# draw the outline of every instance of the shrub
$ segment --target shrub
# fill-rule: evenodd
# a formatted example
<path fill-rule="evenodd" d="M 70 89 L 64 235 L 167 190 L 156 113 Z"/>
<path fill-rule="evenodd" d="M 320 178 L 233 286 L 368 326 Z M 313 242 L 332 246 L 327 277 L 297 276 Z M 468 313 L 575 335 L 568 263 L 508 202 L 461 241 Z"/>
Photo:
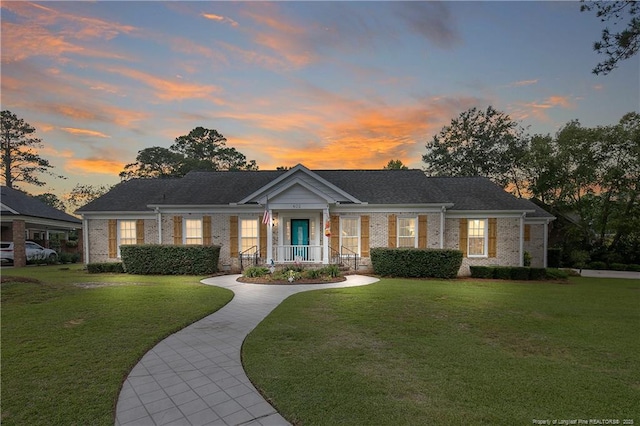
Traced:
<path fill-rule="evenodd" d="M 607 269 L 607 266 L 605 262 L 601 261 L 595 261 L 588 263 L 586 267 L 588 269 L 599 270 L 603 270 Z"/>
<path fill-rule="evenodd" d="M 494 278 L 498 279 L 507 280 L 511 279 L 511 268 L 509 267 L 494 267 Z"/>
<path fill-rule="evenodd" d="M 627 267 L 627 271 L 638 272 L 640 272 L 640 265 L 636 264 L 628 264 Z"/>
<path fill-rule="evenodd" d="M 208 246 L 190 245 L 186 246 L 172 245 L 159 245 L 149 244 L 147 245 L 129 245 L 121 246 L 121 255 L 125 270 L 130 274 L 180 275 L 204 275 L 217 273 L 220 250 L 220 246 Z"/>
<path fill-rule="evenodd" d="M 397 248 L 373 248 L 371 251 L 371 260 L 375 274 L 382 276 L 410 277 L 421 278 L 455 278 L 462 262 L 462 252 L 457 250 L 422 249 Z"/>
<path fill-rule="evenodd" d="M 511 267 L 510 270 L 510 279 L 515 280 L 529 280 L 530 278 L 530 268 L 524 267 Z"/>
<path fill-rule="evenodd" d="M 532 280 L 545 280 L 547 277 L 545 268 L 530 268 L 529 275 L 529 279 Z"/>
<path fill-rule="evenodd" d="M 336 265 L 328 265 L 322 268 L 321 269 L 321 273 L 330 277 L 333 278 L 339 277 L 341 274 L 339 267 Z"/>
<path fill-rule="evenodd" d="M 550 279 L 565 280 L 568 278 L 569 274 L 568 272 L 560 269 L 554 268 L 548 268 L 547 267 L 546 272 L 547 279 Z"/>
<path fill-rule="evenodd" d="M 570 259 L 572 267 L 580 269 L 584 269 L 589 261 L 590 260 L 590 256 L 588 252 L 584 250 L 573 250 L 570 254 Z"/>
<path fill-rule="evenodd" d="M 610 269 L 612 270 L 619 271 L 625 271 L 627 270 L 627 266 L 626 264 L 618 263 L 613 263 L 610 265 Z"/>
<path fill-rule="evenodd" d="M 268 268 L 260 266 L 253 266 L 244 269 L 243 274 L 246 277 L 253 278 L 266 276 L 266 275 L 270 274 L 270 270 Z"/>
<path fill-rule="evenodd" d="M 314 279 L 316 279 L 321 278 L 322 274 L 322 270 L 320 269 L 307 269 L 303 274 L 303 278 Z"/>
<path fill-rule="evenodd" d="M 530 253 L 527 251 L 525 251 L 523 255 L 523 264 L 525 267 L 529 267 L 531 264 L 532 257 Z"/>
<path fill-rule="evenodd" d="M 471 276 L 471 277 L 476 278 L 494 278 L 494 271 L 495 267 L 491 266 L 470 266 Z"/>
<path fill-rule="evenodd" d="M 124 273 L 123 263 L 119 262 L 107 262 L 105 263 L 89 263 L 87 266 L 88 273 Z"/>

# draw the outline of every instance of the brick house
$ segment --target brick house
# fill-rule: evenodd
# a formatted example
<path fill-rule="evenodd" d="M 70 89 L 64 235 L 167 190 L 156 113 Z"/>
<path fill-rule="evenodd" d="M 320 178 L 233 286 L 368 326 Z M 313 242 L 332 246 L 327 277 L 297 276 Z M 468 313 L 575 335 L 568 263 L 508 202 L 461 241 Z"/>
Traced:
<path fill-rule="evenodd" d="M 74 231 L 79 231 L 83 222 L 78 218 L 50 206 L 18 190 L 1 185 L 0 192 L 0 219 L 1 241 L 14 242 L 14 266 L 22 266 L 26 265 L 25 241 L 30 240 L 37 242 L 47 248 L 60 249 L 56 247 L 51 247 L 51 236 L 59 237 L 56 241 L 69 239 L 69 234 Z M 82 236 L 79 234 L 79 245 L 83 244 L 80 240 Z"/>
<path fill-rule="evenodd" d="M 106 194 L 79 209 L 83 222 L 85 258 L 87 262 L 119 261 L 119 247 L 124 244 L 212 244 L 221 246 L 220 265 L 222 270 L 239 271 L 247 260 L 279 264 L 294 263 L 327 264 L 341 258 L 353 259 L 359 270 L 370 268 L 370 249 L 376 247 L 400 247 L 460 249 L 465 255 L 459 275 L 469 275 L 469 265 L 522 265 L 525 251 L 531 255 L 533 266 L 546 266 L 548 224 L 555 218 L 530 201 L 516 198 L 484 177 L 427 177 L 421 170 L 310 170 L 301 164 L 287 171 L 192 172 L 181 178 L 163 179 L 136 179 L 121 183 Z"/>

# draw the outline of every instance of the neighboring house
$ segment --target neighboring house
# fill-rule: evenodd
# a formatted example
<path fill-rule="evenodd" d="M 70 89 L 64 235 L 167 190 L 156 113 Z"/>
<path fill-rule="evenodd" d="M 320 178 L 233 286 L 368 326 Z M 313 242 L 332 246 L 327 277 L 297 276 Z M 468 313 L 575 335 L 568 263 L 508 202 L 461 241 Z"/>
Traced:
<path fill-rule="evenodd" d="M 51 234 L 62 234 L 60 239 L 67 240 L 70 232 L 80 230 L 83 222 L 78 218 L 50 206 L 22 192 L 2 185 L 0 196 L 1 241 L 14 242 L 14 266 L 21 266 L 26 265 L 25 250 L 25 240 L 34 240 L 48 248 Z"/>
<path fill-rule="evenodd" d="M 517 199 L 484 177 L 427 177 L 421 170 L 309 170 L 301 164 L 287 171 L 192 172 L 180 179 L 136 179 L 121 183 L 106 194 L 77 210 L 83 219 L 85 258 L 87 262 L 119 261 L 119 246 L 126 244 L 212 244 L 221 246 L 220 267 L 224 270 L 239 271 L 242 259 L 259 258 L 264 263 L 284 264 L 288 263 L 329 264 L 339 256 L 358 255 L 358 268 L 370 268 L 370 249 L 376 247 L 402 247 L 459 249 L 465 254 L 459 275 L 469 275 L 469 265 L 522 265 L 525 250 L 532 255 L 532 266 L 545 267 L 548 223 L 555 218 L 528 200 Z"/>

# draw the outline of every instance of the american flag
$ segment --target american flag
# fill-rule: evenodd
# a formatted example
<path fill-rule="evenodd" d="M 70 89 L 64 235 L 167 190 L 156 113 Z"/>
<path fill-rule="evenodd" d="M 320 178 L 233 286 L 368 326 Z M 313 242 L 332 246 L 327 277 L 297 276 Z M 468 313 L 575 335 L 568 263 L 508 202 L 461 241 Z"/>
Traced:
<path fill-rule="evenodd" d="M 270 218 L 270 216 L 268 204 L 268 197 L 265 204 L 265 210 L 263 216 L 262 223 L 265 224 L 269 224 Z"/>

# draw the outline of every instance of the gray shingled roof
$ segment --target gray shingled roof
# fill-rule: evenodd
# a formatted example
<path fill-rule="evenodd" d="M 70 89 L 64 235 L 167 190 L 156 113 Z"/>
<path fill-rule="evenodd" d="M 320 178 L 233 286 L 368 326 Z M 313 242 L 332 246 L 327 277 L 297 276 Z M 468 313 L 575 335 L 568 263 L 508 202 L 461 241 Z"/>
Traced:
<path fill-rule="evenodd" d="M 83 223 L 80 219 L 50 206 L 18 190 L 5 186 L 1 186 L 0 191 L 1 196 L 0 201 L 6 206 L 17 213 L 13 213 L 6 210 L 1 211 L 3 216 L 17 215 L 34 217 L 62 221 L 76 223 Z"/>
<path fill-rule="evenodd" d="M 480 177 L 456 178 L 428 177 L 420 170 L 312 170 L 315 174 L 358 199 L 369 204 L 435 204 L 454 203 L 453 210 L 491 210 L 514 211 L 533 210 L 542 215 L 544 211 L 528 201 L 515 198 L 487 179 Z M 192 172 L 179 179 L 136 179 L 121 183 L 108 193 L 81 208 L 77 212 L 106 211 L 149 211 L 148 205 L 225 205 L 238 202 L 279 178 L 288 171 L 254 171 L 226 172 Z"/>

